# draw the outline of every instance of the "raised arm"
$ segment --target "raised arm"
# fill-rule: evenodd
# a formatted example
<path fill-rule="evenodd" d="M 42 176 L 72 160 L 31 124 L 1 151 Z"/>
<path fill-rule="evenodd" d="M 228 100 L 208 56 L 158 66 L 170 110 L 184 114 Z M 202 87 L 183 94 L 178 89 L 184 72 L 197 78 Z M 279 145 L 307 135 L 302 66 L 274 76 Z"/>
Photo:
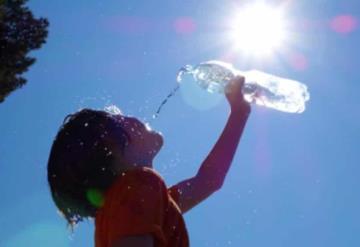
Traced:
<path fill-rule="evenodd" d="M 179 183 L 171 188 L 179 190 L 179 206 L 183 214 L 205 199 L 213 193 L 221 188 L 234 156 L 244 128 L 249 114 L 251 110 L 250 105 L 244 101 L 241 91 L 241 89 L 244 82 L 244 77 L 237 77 L 229 83 L 227 90 L 226 96 L 229 102 L 231 110 L 228 120 L 224 129 L 216 143 L 206 158 L 202 163 L 200 168 L 195 176 Z"/>

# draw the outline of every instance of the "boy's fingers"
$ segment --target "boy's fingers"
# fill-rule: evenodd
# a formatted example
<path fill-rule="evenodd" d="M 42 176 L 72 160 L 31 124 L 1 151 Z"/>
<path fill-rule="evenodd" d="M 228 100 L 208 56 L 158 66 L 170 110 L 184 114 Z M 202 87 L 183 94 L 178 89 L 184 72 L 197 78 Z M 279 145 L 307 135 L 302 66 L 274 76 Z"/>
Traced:
<path fill-rule="evenodd" d="M 241 89 L 243 87 L 245 80 L 246 79 L 242 76 L 237 76 L 228 82 L 230 83 L 227 85 L 226 92 L 229 93 L 232 91 L 236 90 L 237 89 Z"/>
<path fill-rule="evenodd" d="M 230 81 L 230 82 L 243 84 L 245 80 L 245 77 L 244 77 L 240 75 L 239 75 L 235 77 Z"/>

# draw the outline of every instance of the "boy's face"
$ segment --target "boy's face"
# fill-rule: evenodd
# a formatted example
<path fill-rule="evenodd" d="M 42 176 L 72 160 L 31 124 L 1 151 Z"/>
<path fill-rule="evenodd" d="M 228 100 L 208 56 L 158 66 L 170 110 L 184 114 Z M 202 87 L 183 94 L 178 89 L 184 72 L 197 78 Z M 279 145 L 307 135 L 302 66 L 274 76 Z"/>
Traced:
<path fill-rule="evenodd" d="M 119 114 L 115 116 L 116 120 L 119 121 L 121 128 L 127 133 L 128 137 L 128 142 L 123 151 L 121 159 L 122 161 L 131 166 L 141 167 L 142 166 L 152 167 L 152 162 L 154 158 L 161 148 L 163 144 L 163 138 L 161 134 L 155 131 L 151 130 L 150 126 L 146 125 L 136 118 L 124 116 Z"/>

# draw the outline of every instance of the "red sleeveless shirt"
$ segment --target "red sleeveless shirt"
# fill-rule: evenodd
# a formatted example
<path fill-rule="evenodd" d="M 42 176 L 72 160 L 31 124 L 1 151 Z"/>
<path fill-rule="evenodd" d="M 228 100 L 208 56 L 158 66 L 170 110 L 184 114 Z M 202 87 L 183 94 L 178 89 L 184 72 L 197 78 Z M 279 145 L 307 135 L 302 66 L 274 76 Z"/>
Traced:
<path fill-rule="evenodd" d="M 95 247 L 110 247 L 113 242 L 127 236 L 135 235 L 152 234 L 154 238 L 155 247 L 189 247 L 189 240 L 184 220 L 178 206 L 179 193 L 176 187 L 167 188 L 161 176 L 152 169 L 148 168 L 139 168 L 123 172 L 106 193 L 104 204 L 97 212 L 95 220 Z"/>

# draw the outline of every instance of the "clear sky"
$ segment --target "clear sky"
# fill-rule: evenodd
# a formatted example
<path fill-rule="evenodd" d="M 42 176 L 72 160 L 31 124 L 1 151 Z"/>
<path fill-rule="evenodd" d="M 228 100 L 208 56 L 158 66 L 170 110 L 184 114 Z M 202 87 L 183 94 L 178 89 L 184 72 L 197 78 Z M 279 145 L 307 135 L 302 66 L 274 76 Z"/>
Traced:
<path fill-rule="evenodd" d="M 65 115 L 84 107 L 102 108 L 113 103 L 120 107 L 124 113 L 136 116 L 145 121 L 149 120 L 159 104 L 175 85 L 176 72 L 181 66 L 214 59 L 230 62 L 240 69 L 256 68 L 267 72 L 301 81 L 308 85 L 311 97 L 304 114 L 289 114 L 254 106 L 232 166 L 222 189 L 206 201 L 185 215 L 191 246 L 269 246 L 274 247 L 287 246 L 298 247 L 302 246 L 353 247 L 360 246 L 360 179 L 359 145 L 360 131 L 359 93 L 360 89 L 360 2 L 356 0 L 342 1 L 313 0 L 309 1 L 271 1 L 275 3 L 286 4 L 288 19 L 291 24 L 291 40 L 271 57 L 254 58 L 232 50 L 224 37 L 227 22 L 242 1 L 216 0 L 149 1 L 107 0 L 48 1 L 32 0 L 29 5 L 36 15 L 47 17 L 50 22 L 48 43 L 40 50 L 33 53 L 38 62 L 26 74 L 29 83 L 9 97 L 0 107 L 1 120 L 0 125 L 0 247 L 29 246 L 50 246 L 54 247 L 93 246 L 93 221 L 83 222 L 71 236 L 51 200 L 46 178 L 46 167 L 51 143 Z M 170 185 L 194 175 L 223 128 L 230 109 L 222 96 L 210 95 L 193 85 L 185 83 L 179 93 L 169 101 L 158 118 L 150 123 L 153 128 L 164 133 L 165 144 L 155 161 L 155 167 Z"/>

